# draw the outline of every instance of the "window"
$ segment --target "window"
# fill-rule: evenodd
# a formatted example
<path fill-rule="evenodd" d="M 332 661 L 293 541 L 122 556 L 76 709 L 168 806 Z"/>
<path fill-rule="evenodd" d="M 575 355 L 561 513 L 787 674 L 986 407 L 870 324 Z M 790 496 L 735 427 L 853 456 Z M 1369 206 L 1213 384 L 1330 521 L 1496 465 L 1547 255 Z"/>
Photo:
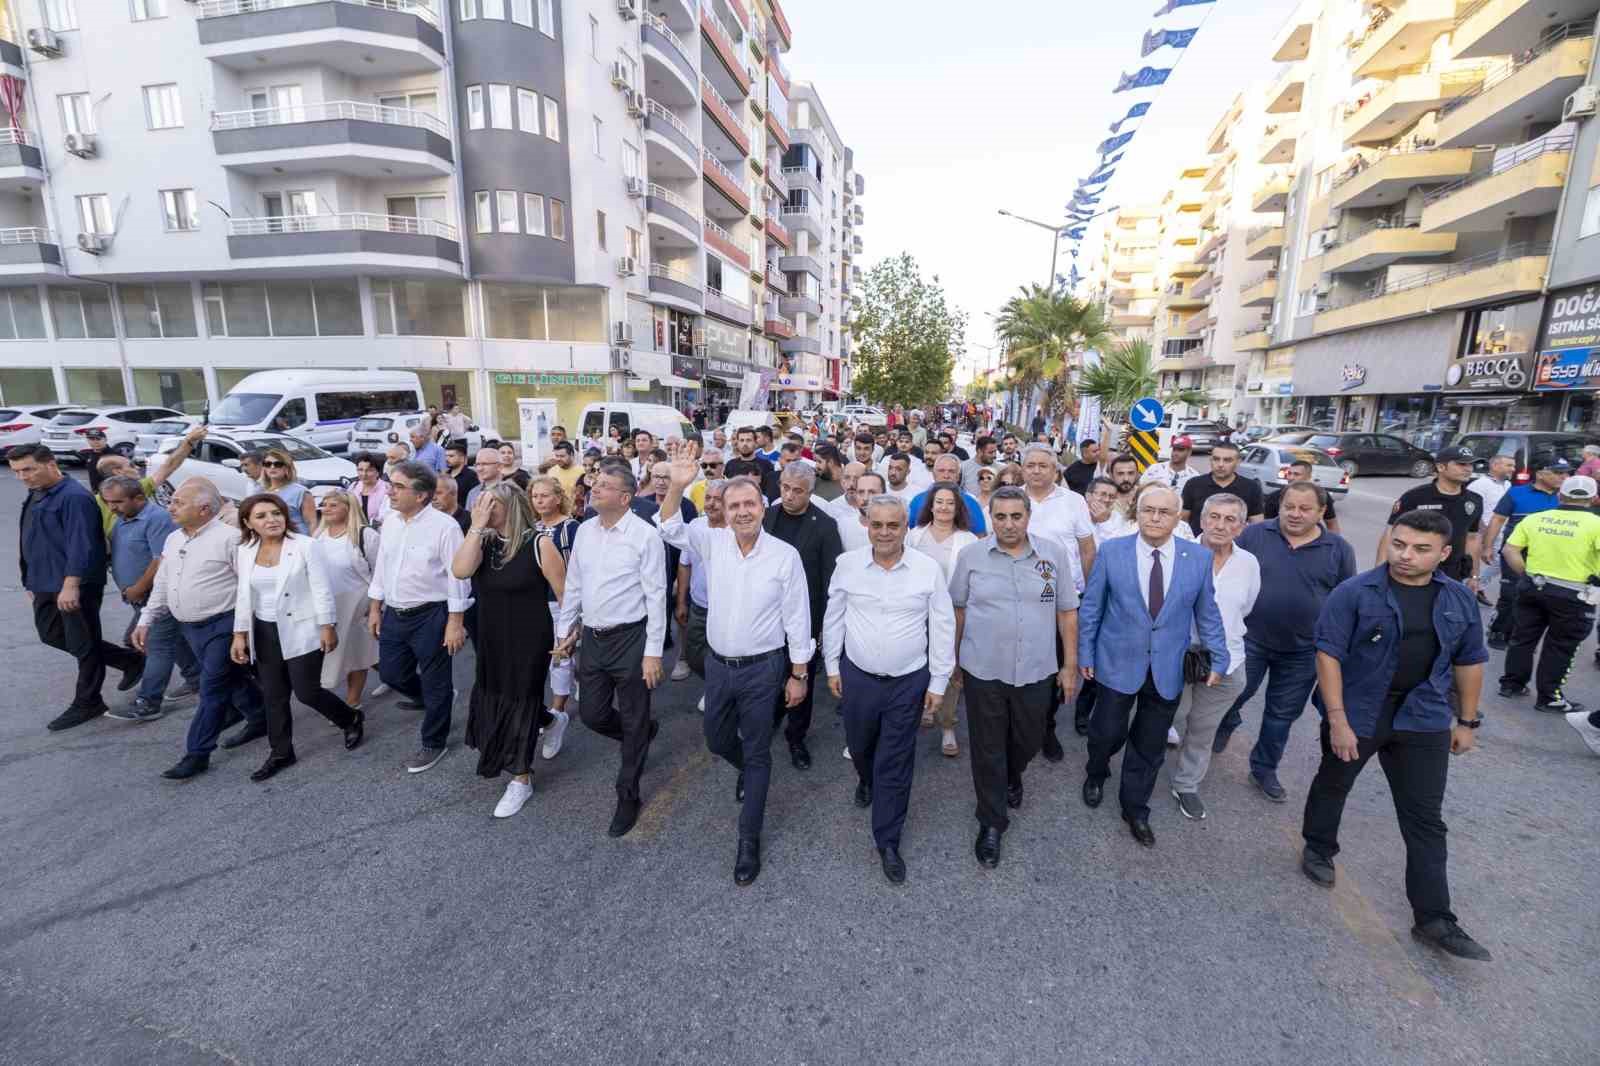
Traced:
<path fill-rule="evenodd" d="M 161 199 L 164 216 L 164 229 L 169 232 L 197 230 L 199 228 L 197 199 L 193 189 L 161 190 Z"/>
<path fill-rule="evenodd" d="M 376 278 L 371 281 L 376 314 L 376 332 L 381 335 L 461 337 L 467 335 L 464 297 L 465 285 L 459 282 Z"/>
<path fill-rule="evenodd" d="M 70 339 L 109 338 L 115 336 L 109 297 L 110 287 L 97 286 L 92 288 L 78 289 L 53 286 L 49 291 L 51 316 L 58 339 Z"/>
<path fill-rule="evenodd" d="M 599 22 L 593 15 L 589 15 L 589 45 L 591 57 L 598 61 L 599 57 Z"/>
<path fill-rule="evenodd" d="M 534 25 L 533 18 L 532 0 L 511 0 L 511 14 L 513 22 L 530 28 Z"/>
<path fill-rule="evenodd" d="M 469 129 L 485 129 L 485 115 L 483 87 L 479 85 L 469 85 L 466 90 L 468 121 Z"/>
<path fill-rule="evenodd" d="M 207 282 L 203 287 L 208 329 L 212 335 L 237 337 L 358 336 L 363 332 L 357 285 L 355 279 L 321 279 L 308 281 L 240 282 Z"/>
<path fill-rule="evenodd" d="M 75 0 L 45 0 L 44 5 L 45 20 L 49 28 L 57 31 L 76 30 L 78 25 Z"/>
<path fill-rule="evenodd" d="M 552 239 L 561 240 L 566 240 L 566 223 L 565 204 L 561 201 L 552 198 L 549 202 L 550 217 L 549 222 L 549 235 Z"/>
<path fill-rule="evenodd" d="M 77 208 L 81 232 L 94 234 L 109 235 L 114 232 L 109 203 L 109 196 L 105 194 L 91 194 L 76 197 Z"/>
<path fill-rule="evenodd" d="M 631 227 L 625 227 L 626 254 L 637 262 L 642 261 L 644 257 L 644 245 L 642 232 Z"/>
<path fill-rule="evenodd" d="M 539 133 L 539 113 L 538 95 L 534 92 L 520 87 L 516 89 L 518 120 L 518 127 L 521 131 L 535 134 Z"/>
<path fill-rule="evenodd" d="M 480 0 L 481 4 L 482 18 L 505 21 L 505 0 Z"/>
<path fill-rule="evenodd" d="M 638 75 L 637 60 L 624 49 L 620 48 L 617 51 L 617 61 L 622 64 L 627 74 L 626 85 L 631 87 L 638 85 Z"/>
<path fill-rule="evenodd" d="M 498 339 L 603 342 L 607 339 L 606 303 L 607 295 L 605 289 L 483 282 L 482 289 L 487 336 Z"/>
<path fill-rule="evenodd" d="M 596 211 L 597 220 L 597 238 L 598 246 L 602 251 L 607 250 L 606 219 L 604 211 Z"/>
<path fill-rule="evenodd" d="M 197 337 L 197 329 L 191 287 L 187 282 L 166 284 L 119 284 L 117 290 L 126 337 L 139 339 L 187 337 Z"/>
<path fill-rule="evenodd" d="M 252 116 L 252 123 L 263 125 L 306 121 L 303 97 L 303 87 L 299 84 L 287 84 L 249 90 L 247 94 L 251 110 L 257 113 Z"/>
<path fill-rule="evenodd" d="M 561 130 L 559 106 L 558 102 L 547 96 L 543 98 L 545 135 L 555 141 L 561 141 Z"/>
<path fill-rule="evenodd" d="M 603 146 L 604 128 L 602 120 L 598 117 L 594 117 L 592 121 L 593 125 L 593 150 L 596 158 L 604 158 Z"/>
<path fill-rule="evenodd" d="M 166 7 L 166 0 L 131 0 L 132 21 L 140 21 L 165 18 L 167 14 Z"/>
<path fill-rule="evenodd" d="M 495 195 L 499 221 L 499 231 L 514 233 L 519 232 L 517 213 L 517 193 L 510 191 L 497 190 Z"/>
<path fill-rule="evenodd" d="M 477 0 L 460 0 L 458 9 L 459 13 L 458 17 L 460 21 L 466 21 L 475 20 L 479 17 Z"/>
<path fill-rule="evenodd" d="M 392 196 L 386 198 L 387 213 L 391 216 L 406 218 L 416 218 L 442 222 L 449 222 L 447 198 L 444 194 Z"/>
<path fill-rule="evenodd" d="M 0 289 L 0 339 L 44 339 L 46 334 L 37 286 L 22 286 Z"/>
<path fill-rule="evenodd" d="M 183 125 L 180 101 L 177 84 L 168 84 L 144 86 L 144 96 L 148 129 L 178 128 Z"/>
<path fill-rule="evenodd" d="M 415 111 L 438 118 L 438 97 L 436 92 L 428 92 L 398 93 L 390 95 L 379 95 L 378 102 L 380 107 Z"/>
<path fill-rule="evenodd" d="M 538 0 L 539 28 L 546 35 L 554 38 L 556 34 L 553 5 L 553 0 Z"/>
<path fill-rule="evenodd" d="M 491 201 L 489 191 L 477 191 L 475 195 L 475 228 L 478 233 L 485 234 L 493 232 L 493 223 Z"/>
<path fill-rule="evenodd" d="M 526 192 L 523 196 L 524 219 L 525 233 L 542 236 L 546 234 L 543 196 Z"/>
<path fill-rule="evenodd" d="M 624 140 L 621 146 L 623 171 L 625 177 L 638 177 L 642 175 L 641 163 L 642 159 L 640 148 Z"/>
<path fill-rule="evenodd" d="M 64 130 L 70 134 L 88 134 L 96 132 L 89 93 L 76 93 L 57 96 Z"/>
<path fill-rule="evenodd" d="M 489 84 L 490 126 L 495 129 L 513 129 L 511 112 L 511 87 L 505 84 Z"/>

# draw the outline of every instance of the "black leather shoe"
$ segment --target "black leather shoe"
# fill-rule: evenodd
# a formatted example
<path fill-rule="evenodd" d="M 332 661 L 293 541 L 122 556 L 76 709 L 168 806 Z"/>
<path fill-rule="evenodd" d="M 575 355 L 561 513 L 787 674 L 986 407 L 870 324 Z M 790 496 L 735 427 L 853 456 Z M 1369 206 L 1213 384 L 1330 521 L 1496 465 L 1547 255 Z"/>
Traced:
<path fill-rule="evenodd" d="M 205 772 L 209 767 L 209 754 L 186 754 L 178 763 L 161 775 L 165 778 L 172 780 L 186 780 Z"/>
<path fill-rule="evenodd" d="M 247 724 L 232 734 L 222 739 L 219 746 L 225 749 L 233 749 L 266 736 L 267 730 L 265 722 L 254 724 Z"/>
<path fill-rule="evenodd" d="M 123 672 L 122 677 L 117 686 L 117 691 L 127 691 L 138 685 L 144 675 L 145 663 L 142 657 L 137 666 Z"/>
<path fill-rule="evenodd" d="M 761 870 L 760 846 L 759 837 L 741 837 L 739 841 L 734 872 L 734 881 L 737 886 L 744 887 L 754 882 Z"/>
<path fill-rule="evenodd" d="M 424 703 L 407 699 L 402 699 L 395 704 L 399 709 L 410 710 L 422 710 L 426 707 Z"/>
<path fill-rule="evenodd" d="M 1143 846 L 1152 848 L 1155 844 L 1155 836 L 1147 820 L 1128 816 L 1124 816 L 1133 838 Z"/>
<path fill-rule="evenodd" d="M 291 752 L 285 756 L 270 755 L 258 770 L 251 774 L 250 779 L 254 782 L 264 782 L 282 770 L 294 765 L 297 760 L 294 754 Z"/>
<path fill-rule="evenodd" d="M 891 884 L 900 885 L 906 883 L 906 866 L 896 847 L 892 845 L 887 847 L 879 849 L 882 867 L 885 877 Z"/>
<path fill-rule="evenodd" d="M 1486 640 L 1487 646 L 1492 649 L 1499 650 L 1506 650 L 1509 646 L 1509 641 L 1507 637 L 1494 634 L 1490 634 Z"/>
<path fill-rule="evenodd" d="M 1087 737 L 1089 733 L 1089 720 L 1086 718 L 1075 718 L 1074 723 L 1074 729 L 1076 734 L 1083 737 Z"/>
<path fill-rule="evenodd" d="M 745 797 L 745 778 L 744 773 L 741 769 L 737 776 L 735 794 L 736 802 L 742 803 Z"/>
<path fill-rule="evenodd" d="M 865 809 L 871 806 L 872 798 L 871 786 L 863 781 L 858 781 L 854 794 L 854 803 L 856 807 Z"/>
<path fill-rule="evenodd" d="M 1001 854 L 1001 841 L 1002 835 L 1000 830 L 992 827 L 985 827 L 980 829 L 974 847 L 974 852 L 979 864 L 987 868 L 994 868 L 999 865 Z"/>
<path fill-rule="evenodd" d="M 347 750 L 353 750 L 361 743 L 364 737 L 364 711 L 357 710 L 352 724 L 343 730 L 344 745 Z"/>
<path fill-rule="evenodd" d="M 1301 869 L 1308 879 L 1321 887 L 1332 888 L 1336 882 L 1336 870 L 1332 861 L 1306 847 L 1302 853 Z"/>
<path fill-rule="evenodd" d="M 652 718 L 649 725 L 647 743 L 654 741 L 660 730 L 660 721 Z"/>
<path fill-rule="evenodd" d="M 104 716 L 106 708 L 102 706 L 93 708 L 71 707 L 47 723 L 47 731 L 58 732 L 78 726 L 96 718 Z"/>
<path fill-rule="evenodd" d="M 1212 754 L 1220 754 L 1226 749 L 1235 729 L 1235 727 L 1219 726 L 1212 744 Z"/>
<path fill-rule="evenodd" d="M 1098 808 L 1101 804 L 1103 797 L 1103 783 L 1086 778 L 1082 787 L 1082 797 L 1085 804 L 1092 808 Z"/>
<path fill-rule="evenodd" d="M 812 759 L 808 749 L 803 740 L 789 742 L 789 750 L 793 766 L 798 770 L 809 770 L 812 764 Z"/>
<path fill-rule="evenodd" d="M 1008 786 L 1006 800 L 1007 806 L 1012 809 L 1020 809 L 1023 799 L 1023 786 L 1020 782 L 1014 786 Z"/>
<path fill-rule="evenodd" d="M 639 799 L 629 799 L 619 798 L 616 807 L 613 817 L 607 831 L 610 837 L 619 838 L 625 835 L 635 826 L 641 806 Z"/>
<path fill-rule="evenodd" d="M 1460 958 L 1477 961 L 1491 961 L 1491 954 L 1460 928 L 1455 922 L 1444 919 L 1436 919 L 1424 925 L 1413 927 L 1412 934 L 1414 938 L 1432 945 L 1447 953 Z"/>
<path fill-rule="evenodd" d="M 1510 684 L 1501 681 L 1498 688 L 1498 695 L 1502 698 L 1508 699 L 1526 695 L 1530 692 L 1526 685 Z"/>
<path fill-rule="evenodd" d="M 1045 759 L 1056 764 L 1063 761 L 1065 753 L 1053 730 L 1046 730 L 1041 751 Z"/>

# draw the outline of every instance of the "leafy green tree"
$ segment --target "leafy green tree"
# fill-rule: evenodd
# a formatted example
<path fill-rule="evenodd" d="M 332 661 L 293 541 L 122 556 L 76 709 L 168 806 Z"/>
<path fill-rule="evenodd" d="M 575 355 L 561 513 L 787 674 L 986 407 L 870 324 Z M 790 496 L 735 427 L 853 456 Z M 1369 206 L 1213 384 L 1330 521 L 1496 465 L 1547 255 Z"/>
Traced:
<path fill-rule="evenodd" d="M 862 289 L 862 308 L 850 330 L 858 342 L 853 356 L 852 389 L 875 403 L 923 406 L 943 399 L 948 391 L 956 352 L 964 350 L 965 313 L 951 308 L 937 276 L 925 280 L 913 256 L 904 253 L 878 262 L 867 274 Z"/>
<path fill-rule="evenodd" d="M 1068 409 L 1074 399 L 1073 382 L 1077 352 L 1102 346 L 1110 335 L 1108 325 L 1099 307 L 1080 300 L 1067 291 L 1034 285 L 1020 288 L 1020 294 L 1009 299 L 996 316 L 996 334 L 1007 343 L 1007 363 L 1020 396 L 1031 397 L 1038 386 L 1044 385 L 1046 410 L 1057 417 Z"/>
<path fill-rule="evenodd" d="M 1196 405 L 1206 402 L 1205 394 L 1199 390 L 1162 388 L 1149 340 L 1138 339 L 1118 343 L 1105 353 L 1098 364 L 1083 367 L 1076 384 L 1078 395 L 1100 399 L 1102 417 L 1114 422 L 1124 422 L 1128 411 L 1135 402 L 1147 396 L 1156 396 L 1165 406 L 1180 403 Z"/>

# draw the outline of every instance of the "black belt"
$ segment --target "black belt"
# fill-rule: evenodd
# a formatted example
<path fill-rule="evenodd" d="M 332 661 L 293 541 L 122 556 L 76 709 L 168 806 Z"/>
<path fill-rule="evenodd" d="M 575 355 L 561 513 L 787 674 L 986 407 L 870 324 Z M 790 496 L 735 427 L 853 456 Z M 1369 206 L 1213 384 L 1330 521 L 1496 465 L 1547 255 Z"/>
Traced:
<path fill-rule="evenodd" d="M 404 608 L 394 607 L 388 608 L 400 617 L 411 617 L 446 605 L 444 601 L 432 601 L 416 606 Z"/>
<path fill-rule="evenodd" d="M 718 662 L 730 668 L 739 668 L 766 662 L 785 653 L 785 647 L 781 645 L 775 649 L 749 656 L 737 657 L 724 656 L 713 649 L 708 649 L 710 655 Z"/>
<path fill-rule="evenodd" d="M 646 619 L 642 618 L 633 621 L 611 626 L 602 627 L 584 626 L 586 630 L 598 636 L 607 636 L 625 630 L 645 625 Z"/>

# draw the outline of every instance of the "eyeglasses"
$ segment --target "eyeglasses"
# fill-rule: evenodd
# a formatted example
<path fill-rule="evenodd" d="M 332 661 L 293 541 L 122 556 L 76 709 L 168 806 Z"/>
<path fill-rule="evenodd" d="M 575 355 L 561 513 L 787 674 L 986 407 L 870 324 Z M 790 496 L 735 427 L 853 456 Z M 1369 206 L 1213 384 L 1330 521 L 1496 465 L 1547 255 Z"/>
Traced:
<path fill-rule="evenodd" d="M 262 462 L 262 466 L 265 468 L 283 468 L 287 466 L 283 461 L 269 459 Z"/>

